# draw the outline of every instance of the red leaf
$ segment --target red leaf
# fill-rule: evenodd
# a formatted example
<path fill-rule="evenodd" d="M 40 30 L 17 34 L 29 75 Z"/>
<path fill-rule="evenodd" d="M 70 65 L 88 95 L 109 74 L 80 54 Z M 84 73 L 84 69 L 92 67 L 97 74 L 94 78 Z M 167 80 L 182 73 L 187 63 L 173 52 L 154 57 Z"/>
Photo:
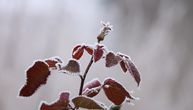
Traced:
<path fill-rule="evenodd" d="M 104 82 L 103 89 L 108 99 L 114 103 L 115 105 L 119 105 L 122 104 L 126 97 L 132 99 L 134 99 L 124 87 L 120 84 L 114 80 L 110 78 L 106 79 Z"/>
<path fill-rule="evenodd" d="M 23 96 L 31 96 L 42 84 L 46 84 L 47 79 L 50 74 L 50 72 L 48 66 L 45 62 L 41 61 L 36 61 L 34 65 L 27 70 L 27 81 L 26 83 L 20 91 L 20 94 L 18 95 Z"/>
<path fill-rule="evenodd" d="M 86 47 L 85 45 L 85 50 L 91 55 L 93 55 L 93 47 L 87 45 Z"/>
<path fill-rule="evenodd" d="M 77 60 L 79 60 L 83 54 L 84 52 L 84 46 L 80 45 L 76 45 L 78 46 L 74 47 L 72 54 L 72 57 Z"/>
<path fill-rule="evenodd" d="M 106 56 L 106 60 L 105 58 L 106 62 L 106 67 L 111 67 L 117 65 L 119 60 L 118 59 L 116 55 L 112 52 L 109 52 Z"/>
<path fill-rule="evenodd" d="M 94 62 L 96 62 L 102 58 L 104 51 L 103 53 L 104 49 L 103 47 L 105 46 L 97 45 L 96 44 L 96 49 L 94 49 L 94 55 L 93 53 Z"/>
<path fill-rule="evenodd" d="M 101 88 L 101 84 L 98 79 L 95 79 L 89 82 L 84 86 L 82 94 L 87 96 L 90 97 L 94 97 L 95 96 L 100 92 Z"/>
<path fill-rule="evenodd" d="M 56 57 L 52 58 L 49 58 L 44 61 L 48 64 L 49 68 L 56 68 L 56 64 L 58 63 L 62 63 L 62 60 Z"/>
<path fill-rule="evenodd" d="M 74 60 L 70 60 L 67 65 L 61 68 L 61 70 L 64 70 L 72 73 L 76 73 L 80 72 L 80 66 L 78 62 Z"/>
<path fill-rule="evenodd" d="M 41 108 L 40 106 L 40 110 L 69 110 L 69 93 L 68 92 L 65 92 L 61 93 L 59 100 L 52 104 L 48 104 L 42 103 Z"/>
<path fill-rule="evenodd" d="M 134 78 L 138 85 L 139 86 L 141 80 L 139 72 L 137 69 L 137 68 L 134 64 L 130 59 L 126 59 L 128 60 L 124 61 L 125 63 L 125 65 L 127 69 L 131 74 L 133 78 Z"/>
<path fill-rule="evenodd" d="M 127 72 L 127 69 L 123 60 L 122 62 L 121 60 L 120 65 L 121 67 L 124 72 Z"/>

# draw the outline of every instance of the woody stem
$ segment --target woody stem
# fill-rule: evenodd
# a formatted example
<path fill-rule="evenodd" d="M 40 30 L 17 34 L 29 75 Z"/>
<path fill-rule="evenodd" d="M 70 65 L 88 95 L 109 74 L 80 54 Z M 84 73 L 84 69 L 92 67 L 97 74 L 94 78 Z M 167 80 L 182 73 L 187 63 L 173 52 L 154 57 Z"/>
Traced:
<path fill-rule="evenodd" d="M 93 56 L 92 56 L 89 63 L 86 68 L 85 72 L 84 72 L 83 76 L 81 75 L 80 74 L 81 82 L 81 83 L 79 91 L 79 95 L 82 95 L 82 92 L 85 80 L 88 72 L 90 68 L 93 63 Z"/>

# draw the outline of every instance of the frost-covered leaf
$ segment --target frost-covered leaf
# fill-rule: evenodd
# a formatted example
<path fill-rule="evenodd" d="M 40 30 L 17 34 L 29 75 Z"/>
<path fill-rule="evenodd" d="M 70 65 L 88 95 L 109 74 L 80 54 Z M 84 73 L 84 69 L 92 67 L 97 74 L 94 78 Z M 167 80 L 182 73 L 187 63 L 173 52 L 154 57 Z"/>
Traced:
<path fill-rule="evenodd" d="M 130 59 L 127 59 L 127 61 L 125 61 L 125 65 L 127 69 L 131 74 L 137 83 L 139 87 L 139 85 L 141 80 L 140 75 L 138 71 L 136 66 L 134 64 Z"/>
<path fill-rule="evenodd" d="M 36 61 L 27 71 L 27 73 L 26 71 L 27 79 L 26 83 L 20 91 L 20 95 L 19 93 L 20 96 L 26 96 L 24 97 L 31 96 L 42 84 L 46 84 L 47 79 L 50 74 L 49 68 L 47 64 L 43 61 Z"/>
<path fill-rule="evenodd" d="M 112 52 L 108 52 L 110 53 L 107 53 L 106 57 L 105 61 L 106 59 L 106 65 L 105 63 L 106 67 L 111 67 L 117 65 L 119 60 L 116 55 Z"/>
<path fill-rule="evenodd" d="M 90 55 L 93 55 L 93 47 L 89 46 L 90 45 L 85 45 L 84 48 Z"/>
<path fill-rule="evenodd" d="M 123 86 L 113 79 L 109 78 L 107 78 L 104 82 L 103 89 L 105 93 L 105 94 L 109 100 L 113 102 L 115 105 L 119 105 L 122 104 L 126 97 L 127 98 L 134 99 L 134 97 L 132 97 L 129 93 Z"/>
<path fill-rule="evenodd" d="M 83 90 L 82 94 L 87 96 L 90 97 L 94 97 L 95 96 L 100 92 L 101 88 L 101 84 L 99 80 L 98 79 L 94 79 L 92 80 L 86 84 L 85 85 L 83 88 Z"/>
<path fill-rule="evenodd" d="M 75 46 L 72 52 L 72 57 L 77 60 L 79 60 L 83 54 L 84 52 L 84 46 L 82 45 L 79 45 Z"/>
<path fill-rule="evenodd" d="M 76 73 L 80 72 L 80 67 L 79 63 L 75 60 L 69 60 L 68 64 L 60 69 L 71 73 Z"/>
<path fill-rule="evenodd" d="M 121 58 L 122 62 L 121 60 L 120 65 L 123 71 L 125 72 L 129 71 L 128 72 L 132 74 L 130 75 L 134 78 L 138 85 L 139 86 L 141 80 L 139 72 L 137 68 L 131 60 L 131 58 L 130 57 L 126 55 L 121 53 L 117 53 L 117 55 Z"/>
<path fill-rule="evenodd" d="M 56 57 L 51 57 L 53 58 L 49 58 L 44 61 L 48 64 L 49 68 L 53 68 L 56 69 L 57 68 L 56 64 L 58 63 L 62 63 L 62 60 L 60 58 Z"/>
<path fill-rule="evenodd" d="M 123 60 L 122 62 L 121 60 L 120 65 L 121 67 L 124 72 L 127 72 L 127 69 Z"/>
<path fill-rule="evenodd" d="M 74 98 L 73 97 L 72 101 L 76 107 L 80 107 L 88 109 L 93 109 L 104 110 L 104 105 L 103 105 L 96 101 L 88 97 L 83 96 L 79 96 Z"/>
<path fill-rule="evenodd" d="M 95 62 L 96 62 L 102 58 L 104 52 L 104 48 L 103 47 L 105 46 L 101 45 L 96 45 L 96 49 L 94 49 L 93 57 L 94 61 Z"/>
<path fill-rule="evenodd" d="M 84 52 L 85 49 L 90 55 L 93 55 L 93 47 L 89 45 L 83 44 L 75 46 L 72 52 L 72 57 L 77 60 L 79 60 L 82 56 Z"/>
<path fill-rule="evenodd" d="M 60 96 L 59 100 L 58 100 L 55 102 L 51 104 L 42 103 L 40 109 L 41 110 L 69 110 L 69 93 L 68 92 L 64 92 L 60 94 Z"/>

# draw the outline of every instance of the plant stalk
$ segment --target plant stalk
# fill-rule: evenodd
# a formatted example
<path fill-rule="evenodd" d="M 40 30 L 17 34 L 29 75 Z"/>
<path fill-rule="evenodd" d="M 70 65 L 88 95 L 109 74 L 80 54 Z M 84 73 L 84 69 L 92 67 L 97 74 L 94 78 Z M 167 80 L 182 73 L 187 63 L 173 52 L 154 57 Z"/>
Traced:
<path fill-rule="evenodd" d="M 84 73 L 82 77 L 80 74 L 81 82 L 81 83 L 79 91 L 79 95 L 82 95 L 82 92 L 85 80 L 88 72 L 90 68 L 93 63 L 93 56 L 92 56 L 88 65 L 86 68 L 85 72 Z"/>

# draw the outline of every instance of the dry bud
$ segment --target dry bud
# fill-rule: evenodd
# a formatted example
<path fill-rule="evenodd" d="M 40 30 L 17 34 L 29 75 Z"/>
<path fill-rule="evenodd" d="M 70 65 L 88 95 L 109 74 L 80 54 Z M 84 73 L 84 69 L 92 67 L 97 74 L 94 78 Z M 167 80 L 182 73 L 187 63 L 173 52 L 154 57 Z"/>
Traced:
<path fill-rule="evenodd" d="M 101 29 L 101 31 L 99 35 L 97 36 L 98 42 L 103 41 L 105 36 L 109 34 L 110 31 L 112 31 L 112 27 L 114 27 L 108 22 L 106 23 L 101 21 L 101 23 L 103 26 Z"/>

